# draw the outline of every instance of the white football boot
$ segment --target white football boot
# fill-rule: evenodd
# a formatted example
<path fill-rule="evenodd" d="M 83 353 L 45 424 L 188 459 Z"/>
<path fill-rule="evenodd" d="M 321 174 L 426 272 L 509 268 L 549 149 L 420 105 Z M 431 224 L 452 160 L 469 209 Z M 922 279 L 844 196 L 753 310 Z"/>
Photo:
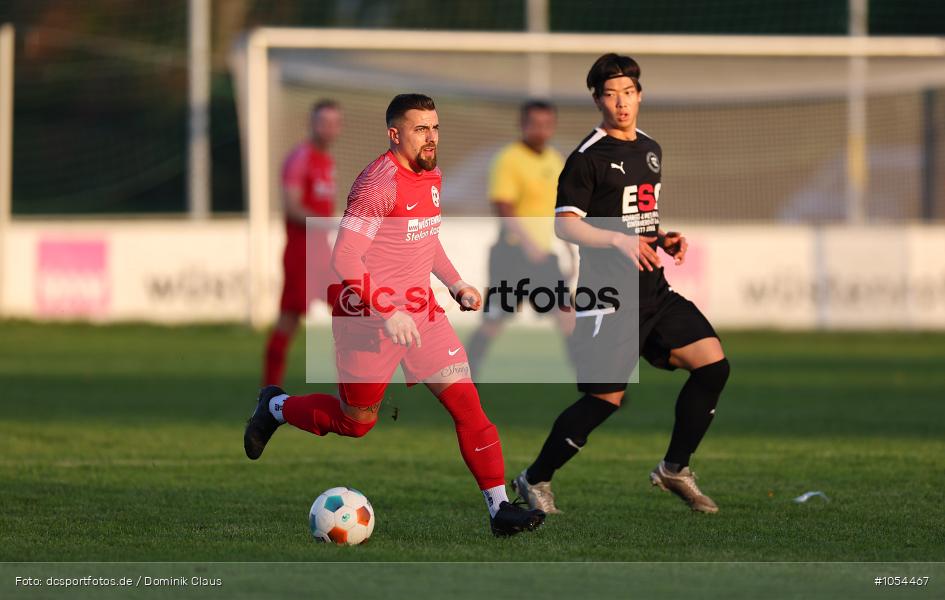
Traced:
<path fill-rule="evenodd" d="M 651 484 L 676 495 L 688 504 L 693 511 L 707 513 L 716 513 L 720 510 L 713 500 L 701 492 L 695 481 L 695 475 L 688 466 L 675 473 L 666 468 L 665 461 L 661 461 L 650 474 Z"/>
<path fill-rule="evenodd" d="M 530 509 L 538 509 L 548 514 L 561 514 L 562 512 L 555 506 L 554 495 L 552 491 L 550 482 L 542 482 L 531 484 L 527 481 L 525 470 L 510 482 L 512 489 L 523 499 L 527 501 Z"/>

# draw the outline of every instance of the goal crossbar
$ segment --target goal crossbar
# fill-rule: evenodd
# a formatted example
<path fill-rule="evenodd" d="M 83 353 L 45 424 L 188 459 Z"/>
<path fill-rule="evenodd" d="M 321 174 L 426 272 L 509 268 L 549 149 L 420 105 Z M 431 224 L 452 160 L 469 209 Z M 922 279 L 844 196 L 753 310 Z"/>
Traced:
<path fill-rule="evenodd" d="M 945 37 L 898 36 L 894 37 L 838 36 L 685 35 L 673 34 L 590 34 L 568 33 L 422 31 L 414 30 L 368 30 L 312 28 L 260 28 L 252 31 L 250 43 L 272 48 L 303 49 L 345 49 L 376 50 L 531 53 L 602 53 L 622 49 L 636 49 L 636 54 L 655 55 L 759 56 L 849 57 L 945 57 Z"/>

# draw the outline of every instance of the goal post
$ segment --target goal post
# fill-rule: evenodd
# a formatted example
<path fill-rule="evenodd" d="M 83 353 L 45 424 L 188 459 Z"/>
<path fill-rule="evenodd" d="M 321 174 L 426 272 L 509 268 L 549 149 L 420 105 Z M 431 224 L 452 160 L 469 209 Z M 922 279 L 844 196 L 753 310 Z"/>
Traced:
<path fill-rule="evenodd" d="M 329 71 L 325 63 L 348 51 L 362 57 L 380 57 L 387 53 L 426 57 L 431 61 L 453 57 L 484 57 L 476 69 L 444 67 L 442 77 L 457 83 L 458 95 L 479 89 L 512 106 L 514 97 L 522 100 L 531 92 L 529 82 L 540 81 L 555 101 L 563 88 L 587 97 L 573 64 L 585 69 L 595 55 L 615 51 L 638 57 L 665 59 L 659 68 L 643 63 L 645 94 L 663 95 L 667 106 L 684 102 L 688 94 L 701 102 L 729 102 L 734 105 L 758 97 L 770 103 L 780 98 L 795 99 L 802 93 L 811 103 L 828 97 L 845 105 L 844 112 L 862 109 L 863 90 L 872 86 L 879 90 L 903 86 L 918 90 L 945 86 L 945 39 L 932 37 L 579 34 L 534 32 L 476 32 L 260 27 L 249 32 L 238 50 L 242 84 L 236 87 L 242 115 L 249 232 L 249 321 L 258 328 L 273 319 L 265 301 L 267 273 L 272 270 L 270 240 L 275 152 L 271 130 L 273 66 L 271 60 L 272 51 L 307 51 L 327 53 L 310 59 L 312 80 Z M 863 131 L 851 131 L 849 121 L 838 126 L 844 129 L 845 177 L 848 190 L 852 174 L 859 178 L 854 183 L 861 188 L 870 163 Z M 522 64 L 549 69 L 545 77 L 510 69 L 489 72 L 492 56 L 523 58 Z M 435 68 L 412 75 L 399 74 L 396 81 L 401 91 L 428 89 L 438 76 Z M 652 85 L 651 74 L 678 69 L 675 96 L 665 94 L 665 86 Z M 705 69 L 716 69 L 720 90 L 697 80 Z M 332 71 L 334 87 L 345 83 L 344 64 Z M 780 78 L 759 60 L 790 69 Z M 863 215 L 862 207 L 850 207 L 850 198 L 843 199 L 848 214 Z M 862 71 L 863 58 L 878 62 L 867 76 Z M 383 73 L 385 62 L 378 59 L 366 73 Z M 339 193 L 343 193 L 350 181 L 338 179 Z M 907 61 L 916 67 L 906 72 L 899 66 Z M 527 60 L 537 55 L 550 57 L 547 61 Z M 737 60 L 752 68 L 739 70 Z M 751 78 L 769 78 L 763 85 Z M 584 128 L 594 124 L 582 118 Z M 736 65 L 730 73 L 724 65 Z M 821 70 L 812 75 L 808 68 Z"/>
<path fill-rule="evenodd" d="M 5 268 L 9 224 L 12 212 L 12 155 L 14 80 L 13 74 L 14 66 L 15 31 L 13 25 L 6 23 L 0 25 L 0 316 L 4 315 L 3 299 L 6 285 Z"/>

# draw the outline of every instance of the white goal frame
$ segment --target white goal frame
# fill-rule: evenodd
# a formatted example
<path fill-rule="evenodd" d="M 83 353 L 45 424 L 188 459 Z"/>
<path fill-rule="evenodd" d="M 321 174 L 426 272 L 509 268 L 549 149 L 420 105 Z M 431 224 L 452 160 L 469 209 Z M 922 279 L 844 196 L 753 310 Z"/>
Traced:
<path fill-rule="evenodd" d="M 266 275 L 268 271 L 270 212 L 269 74 L 268 53 L 270 49 L 336 49 L 394 51 L 418 51 L 519 53 L 535 59 L 529 64 L 547 69 L 548 61 L 541 58 L 558 53 L 603 53 L 625 49 L 646 49 L 645 55 L 679 55 L 769 57 L 830 57 L 850 59 L 849 80 L 848 174 L 850 215 L 860 214 L 865 192 L 866 155 L 865 148 L 865 112 L 862 107 L 865 85 L 862 64 L 864 58 L 945 58 L 945 38 L 929 37 L 697 35 L 588 34 L 520 32 L 474 32 L 262 27 L 250 31 L 242 49 L 245 68 L 246 109 L 245 168 L 249 233 L 249 321 L 254 328 L 264 327 L 274 317 L 265 311 Z M 529 92 L 539 91 L 548 80 L 540 73 L 529 73 Z"/>
<path fill-rule="evenodd" d="M 12 215 L 12 163 L 14 79 L 15 30 L 13 24 L 3 23 L 0 27 L 0 316 L 5 315 L 4 306 L 5 292 L 8 285 L 5 265 L 7 254 L 9 225 Z"/>

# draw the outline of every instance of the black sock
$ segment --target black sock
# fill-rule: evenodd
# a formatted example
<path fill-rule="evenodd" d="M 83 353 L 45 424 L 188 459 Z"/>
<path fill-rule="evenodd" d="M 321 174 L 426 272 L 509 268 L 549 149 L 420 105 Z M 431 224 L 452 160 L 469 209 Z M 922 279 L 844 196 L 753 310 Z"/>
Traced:
<path fill-rule="evenodd" d="M 550 481 L 555 471 L 560 468 L 584 446 L 590 433 L 618 409 L 616 405 L 590 395 L 585 395 L 562 412 L 556 420 L 535 462 L 527 469 L 526 478 L 529 483 Z"/>
<path fill-rule="evenodd" d="M 668 463 L 677 463 L 681 469 L 689 465 L 689 461 L 712 422 L 719 397 L 728 377 L 730 368 L 727 359 L 722 360 L 693 370 L 679 394 L 675 409 L 675 422 L 669 447 L 664 459 Z"/>

